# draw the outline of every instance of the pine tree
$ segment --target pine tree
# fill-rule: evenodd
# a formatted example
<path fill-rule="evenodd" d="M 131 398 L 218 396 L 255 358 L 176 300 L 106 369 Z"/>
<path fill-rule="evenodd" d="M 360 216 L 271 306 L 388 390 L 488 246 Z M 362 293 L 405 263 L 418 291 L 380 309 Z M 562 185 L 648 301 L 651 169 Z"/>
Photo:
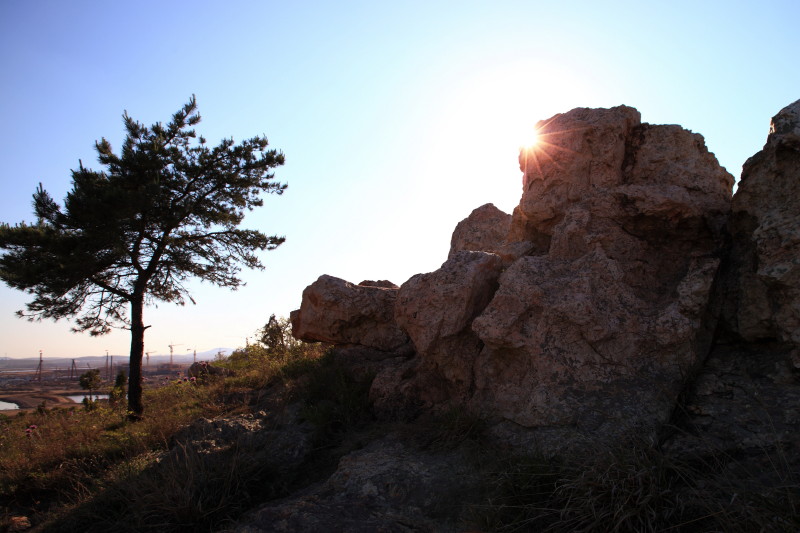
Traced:
<path fill-rule="evenodd" d="M 267 138 L 258 136 L 238 144 L 227 138 L 212 148 L 192 128 L 200 121 L 195 96 L 165 125 L 159 122 L 147 128 L 124 113 L 123 118 L 127 134 L 120 153 L 115 154 L 106 138 L 94 143 L 103 172 L 85 168 L 82 163 L 72 173 L 73 186 L 61 208 L 39 184 L 33 203 L 37 224 L 0 225 L 0 248 L 7 250 L 0 258 L 0 277 L 8 286 L 31 293 L 34 297 L 18 315 L 32 320 L 74 318 L 74 330 L 102 336 L 115 326 L 130 329 L 131 336 L 128 408 L 135 419 L 143 414 L 141 368 L 144 345 L 144 306 L 160 301 L 184 304 L 187 299 L 194 303 L 184 284 L 193 277 L 233 289 L 241 286 L 240 267 L 264 269 L 255 251 L 276 248 L 285 238 L 239 228 L 246 212 L 263 204 L 261 193 L 282 194 L 287 185 L 275 182 L 272 169 L 283 164 L 284 154 L 268 147 Z"/>

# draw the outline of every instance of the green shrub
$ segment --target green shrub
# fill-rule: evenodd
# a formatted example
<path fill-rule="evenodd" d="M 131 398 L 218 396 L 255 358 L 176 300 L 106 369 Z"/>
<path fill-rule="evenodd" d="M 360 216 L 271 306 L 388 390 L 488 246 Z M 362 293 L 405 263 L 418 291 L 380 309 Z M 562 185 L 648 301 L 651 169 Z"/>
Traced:
<path fill-rule="evenodd" d="M 125 372 L 121 370 L 116 376 L 114 385 L 109 394 L 109 403 L 116 405 L 125 400 L 126 396 L 126 388 L 128 380 Z"/>

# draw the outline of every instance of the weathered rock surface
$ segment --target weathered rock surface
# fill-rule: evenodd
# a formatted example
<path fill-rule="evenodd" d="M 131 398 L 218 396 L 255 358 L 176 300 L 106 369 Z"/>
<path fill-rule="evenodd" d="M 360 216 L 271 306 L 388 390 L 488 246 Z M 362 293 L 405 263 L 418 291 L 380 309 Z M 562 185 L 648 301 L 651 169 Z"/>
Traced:
<path fill-rule="evenodd" d="M 342 458 L 336 471 L 327 481 L 311 487 L 299 495 L 268 504 L 243 519 L 233 531 L 240 533 L 275 532 L 292 532 L 327 533 L 333 531 L 362 532 L 406 532 L 410 531 L 433 532 L 462 531 L 457 527 L 459 514 L 464 508 L 465 498 L 472 496 L 480 478 L 467 467 L 468 462 L 461 452 L 433 453 L 410 449 L 394 436 L 388 436 Z"/>
<path fill-rule="evenodd" d="M 357 285 L 362 286 L 385 288 L 394 289 L 399 289 L 399 287 L 392 282 L 387 280 L 380 280 L 376 281 L 370 280 L 364 280 Z"/>
<path fill-rule="evenodd" d="M 457 407 L 449 412 L 477 414 L 501 450 L 541 451 L 568 457 L 650 439 L 675 464 L 701 464 L 709 471 L 687 481 L 693 487 L 730 477 L 736 481 L 725 503 L 752 491 L 764 498 L 793 490 L 800 457 L 800 100 L 776 115 L 765 149 L 749 160 L 730 214 L 732 178 L 706 149 L 702 137 L 677 126 L 642 125 L 636 109 L 577 109 L 540 123 L 544 145 L 520 155 L 524 186 L 522 200 L 510 217 L 488 204 L 477 209 L 455 229 L 448 260 L 435 272 L 413 276 L 399 288 L 388 282 L 363 282 L 357 286 L 325 275 L 304 292 L 302 309 L 292 315 L 296 336 L 340 344 L 334 355 L 359 380 L 372 380 L 369 395 L 377 418 L 412 420 L 422 412 Z M 470 454 L 459 448 L 436 452 L 390 434 L 342 457 L 332 476 L 255 510 L 237 524 L 234 531 L 456 531 L 465 506 L 480 490 L 480 475 L 470 471 Z M 254 430 L 284 447 L 291 463 L 293 438 L 300 440 L 297 456 L 306 453 L 304 432 Z M 204 422 L 199 446 L 219 447 L 215 435 L 232 427 L 250 428 L 254 421 L 238 420 L 221 428 Z"/>
<path fill-rule="evenodd" d="M 487 203 L 457 225 L 447 261 L 435 272 L 414 276 L 398 289 L 382 282 L 362 282 L 361 287 L 323 276 L 305 292 L 301 310 L 292 317 L 299 337 L 377 349 L 390 354 L 367 365 L 375 375 L 369 395 L 379 416 L 407 419 L 424 410 L 456 406 L 478 414 L 512 445 L 554 452 L 590 442 L 618 442 L 631 432 L 653 437 L 673 419 L 679 396 L 687 407 L 687 424 L 719 442 L 734 438 L 758 445 L 758 439 L 718 430 L 728 424 L 748 424 L 748 397 L 767 397 L 791 407 L 768 411 L 791 441 L 796 407 L 798 344 L 800 340 L 800 175 L 800 101 L 777 114 L 765 149 L 749 160 L 730 214 L 733 179 L 707 150 L 702 137 L 678 126 L 642 124 L 637 110 L 623 106 L 610 109 L 576 109 L 539 123 L 541 145 L 520 153 L 520 167 L 524 172 L 522 197 L 511 217 Z"/>
<path fill-rule="evenodd" d="M 641 124 L 639 112 L 625 105 L 609 109 L 576 109 L 538 123 L 541 142 L 535 148 L 521 151 L 520 166 L 524 173 L 522 198 L 512 223 L 512 240 L 542 241 L 543 236 L 557 233 L 553 228 L 564 218 L 573 206 L 592 198 L 597 201 L 610 194 L 632 215 L 638 218 L 653 217 L 669 222 L 703 214 L 723 221 L 728 209 L 733 177 L 718 165 L 715 157 L 707 151 L 702 137 L 677 126 Z"/>
<path fill-rule="evenodd" d="M 395 313 L 396 322 L 409 335 L 420 358 L 421 372 L 432 372 L 442 377 L 450 387 L 446 396 L 457 396 L 467 394 L 472 383 L 472 366 L 483 345 L 470 328 L 472 321 L 488 304 L 497 287 L 497 281 L 502 268 L 502 262 L 498 255 L 484 252 L 461 251 L 456 253 L 435 272 L 415 275 L 402 285 L 398 295 Z"/>
<path fill-rule="evenodd" d="M 336 344 L 355 344 L 386 351 L 398 349 L 408 342 L 408 337 L 397 326 L 394 320 L 394 306 L 398 290 L 396 286 L 386 281 L 378 282 L 366 281 L 359 285 L 355 285 L 339 278 L 324 275 L 304 290 L 300 309 L 291 313 L 292 333 L 296 338 L 308 341 L 318 341 Z"/>
<path fill-rule="evenodd" d="M 717 304 L 721 308 L 722 322 L 708 359 L 679 406 L 674 422 L 676 433 L 666 441 L 670 450 L 695 454 L 723 454 L 737 457 L 739 462 L 752 470 L 775 476 L 800 469 L 800 300 L 800 104 L 800 100 L 780 111 L 772 120 L 770 131 L 764 148 L 746 162 L 738 189 L 733 199 L 730 221 L 731 245 L 718 283 Z"/>
<path fill-rule="evenodd" d="M 379 419 L 390 420 L 412 420 L 422 411 L 447 400 L 440 377 L 420 372 L 420 359 L 396 358 L 388 361 L 375 375 L 370 387 L 369 396 L 373 412 Z"/>
<path fill-rule="evenodd" d="M 313 449 L 314 426 L 300 419 L 300 405 L 291 405 L 279 412 L 267 413 L 247 414 L 221 419 L 199 419 L 172 438 L 181 445 L 172 448 L 170 454 L 174 456 L 184 451 L 188 447 L 200 454 L 218 454 L 233 450 L 250 454 L 254 462 L 277 471 L 284 471 L 296 467 L 302 463 Z"/>
<path fill-rule="evenodd" d="M 677 302 L 658 308 L 643 300 L 625 283 L 624 264 L 610 259 L 600 249 L 574 261 L 554 260 L 544 257 L 526 257 L 515 263 L 500 279 L 500 288 L 488 308 L 472 325 L 486 346 L 474 367 L 476 392 L 472 402 L 476 409 L 529 428 L 562 428 L 564 438 L 578 433 L 591 434 L 598 439 L 617 435 L 634 427 L 653 429 L 668 420 L 685 376 L 699 360 L 694 344 L 702 325 L 702 314 L 717 264 L 716 260 L 708 259 L 691 266 L 690 273 L 677 288 Z"/>
<path fill-rule="evenodd" d="M 715 345 L 702 371 L 694 382 L 676 417 L 677 434 L 669 439 L 670 447 L 677 450 L 705 453 L 709 451 L 729 453 L 733 450 L 755 450 L 761 456 L 764 451 L 779 445 L 800 467 L 800 360 L 778 344 L 762 344 L 722 343 Z"/>
<path fill-rule="evenodd" d="M 732 203 L 731 231 L 733 240 L 731 281 L 732 289 L 728 306 L 730 328 L 747 341 L 776 340 L 800 349 L 800 100 L 780 111 L 772 120 L 769 136 L 763 149 L 745 162 L 741 181 Z"/>
<path fill-rule="evenodd" d="M 706 309 L 717 267 L 733 179 L 708 152 L 701 137 L 676 126 L 640 125 L 638 111 L 622 107 L 609 110 L 577 109 L 540 124 L 545 143 L 541 147 L 522 154 L 521 163 L 525 173 L 523 197 L 514 219 L 510 237 L 548 243 L 548 247 L 516 261 L 499 279 L 499 289 L 484 313 L 474 320 L 473 329 L 486 346 L 474 367 L 476 393 L 470 403 L 474 409 L 549 436 L 548 448 L 584 433 L 598 440 L 613 440 L 630 431 L 654 431 L 668 420 L 688 375 L 703 361 L 711 339 L 713 321 Z"/>
<path fill-rule="evenodd" d="M 448 259 L 460 251 L 474 251 L 497 252 L 502 249 L 510 229 L 511 217 L 490 203 L 473 210 L 471 214 L 457 225 L 453 233 Z"/>
<path fill-rule="evenodd" d="M 537 125 L 540 140 L 536 148 L 520 151 L 520 167 L 523 172 L 523 192 L 519 207 L 514 213 L 513 226 L 517 232 L 522 227 L 527 227 L 533 232 L 551 234 L 550 230 L 563 216 L 568 205 L 582 200 L 598 188 L 606 188 L 619 184 L 626 153 L 626 139 L 630 139 L 632 130 L 640 124 L 640 115 L 637 110 L 622 105 L 611 109 L 593 109 L 579 108 L 566 113 L 557 115 Z"/>

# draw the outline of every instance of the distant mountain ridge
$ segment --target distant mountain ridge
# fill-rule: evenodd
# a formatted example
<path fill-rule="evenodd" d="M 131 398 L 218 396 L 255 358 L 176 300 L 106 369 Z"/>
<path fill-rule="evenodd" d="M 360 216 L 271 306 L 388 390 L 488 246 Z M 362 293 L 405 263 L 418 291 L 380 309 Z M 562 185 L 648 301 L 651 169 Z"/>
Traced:
<path fill-rule="evenodd" d="M 73 359 L 79 368 L 92 368 L 101 367 L 106 364 L 106 355 L 98 356 L 60 357 L 43 357 L 43 365 L 45 369 L 64 368 L 71 366 Z M 38 356 L 28 358 L 0 358 L 0 371 L 7 370 L 34 369 L 38 367 L 39 361 Z M 196 357 L 198 361 L 215 359 L 219 352 L 228 357 L 234 349 L 219 347 L 213 349 L 197 352 Z M 195 357 L 194 353 L 177 353 L 172 356 L 173 362 L 178 363 L 194 362 Z M 170 359 L 170 354 L 159 354 L 149 356 L 149 365 L 169 363 Z M 128 360 L 128 354 L 108 354 L 115 364 L 126 364 Z M 143 358 L 143 365 L 147 365 L 147 358 Z"/>

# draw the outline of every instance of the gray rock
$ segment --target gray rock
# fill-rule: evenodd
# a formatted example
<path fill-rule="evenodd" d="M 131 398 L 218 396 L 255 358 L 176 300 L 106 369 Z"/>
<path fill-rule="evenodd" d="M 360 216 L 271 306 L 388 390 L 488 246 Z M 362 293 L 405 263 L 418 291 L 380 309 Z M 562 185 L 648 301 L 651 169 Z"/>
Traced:
<path fill-rule="evenodd" d="M 171 439 L 179 445 L 171 449 L 171 454 L 181 453 L 180 448 L 189 448 L 201 454 L 214 454 L 235 447 L 241 453 L 248 454 L 252 460 L 266 467 L 279 471 L 287 471 L 303 463 L 313 448 L 314 427 L 300 419 L 300 405 L 294 404 L 272 413 L 248 414 L 216 419 L 199 419 Z"/>
<path fill-rule="evenodd" d="M 504 427 L 533 432 L 537 437 L 515 439 L 520 442 L 538 442 L 539 451 L 552 452 L 590 440 L 612 443 L 633 432 L 654 438 L 659 427 L 668 421 L 676 400 L 691 375 L 706 357 L 715 320 L 707 309 L 722 247 L 721 238 L 733 179 L 706 149 L 702 137 L 679 127 L 639 124 L 637 111 L 622 107 L 609 110 L 577 109 L 542 123 L 545 145 L 523 152 L 524 192 L 512 226 L 511 238 L 540 239 L 549 236 L 547 249 L 535 249 L 517 260 L 502 273 L 495 297 L 471 326 L 485 346 L 473 365 L 474 393 L 467 406 Z"/>
<path fill-rule="evenodd" d="M 231 531 L 238 533 L 279 532 L 406 532 L 410 531 L 439 532 L 462 531 L 458 524 L 467 504 L 476 497 L 480 479 L 469 467 L 469 463 L 462 451 L 426 452 L 410 448 L 395 436 L 390 435 L 342 458 L 336 471 L 326 481 L 308 488 L 300 494 L 267 504 L 247 515 Z"/>

